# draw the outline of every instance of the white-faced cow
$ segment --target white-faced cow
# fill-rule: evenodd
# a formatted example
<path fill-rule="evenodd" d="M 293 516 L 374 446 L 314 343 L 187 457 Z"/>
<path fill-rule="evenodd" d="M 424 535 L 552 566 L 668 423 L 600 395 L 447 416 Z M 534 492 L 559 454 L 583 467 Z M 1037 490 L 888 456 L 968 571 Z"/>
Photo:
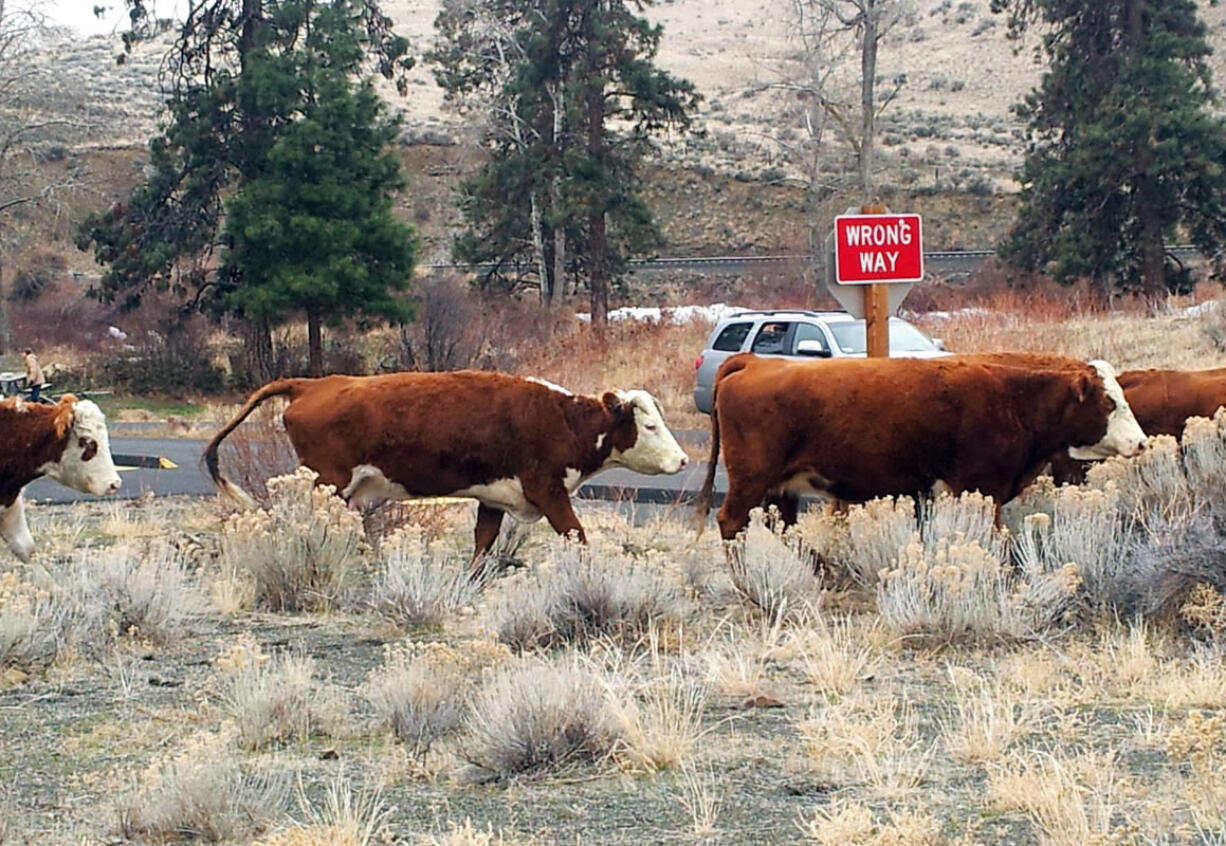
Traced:
<path fill-rule="evenodd" d="M 28 560 L 34 546 L 25 517 L 22 492 L 27 483 L 45 475 L 73 489 L 99 495 L 113 494 L 120 489 L 121 481 L 112 460 L 104 415 L 95 403 L 65 394 L 56 405 L 29 403 L 13 398 L 0 402 L 0 534 L 12 552 L 23 561 Z"/>
<path fill-rule="evenodd" d="M 1118 380 L 1140 426 L 1148 436 L 1167 434 L 1177 438 L 1181 437 L 1187 420 L 1192 417 L 1213 417 L 1219 407 L 1226 405 L 1226 368 L 1189 371 L 1156 369 L 1126 371 L 1119 374 Z M 1090 463 L 1059 454 L 1052 457 L 1052 477 L 1057 484 L 1079 484 L 1083 482 Z"/>
<path fill-rule="evenodd" d="M 505 512 L 526 523 L 546 517 L 555 531 L 585 540 L 583 529 L 573 510 L 570 497 L 584 479 L 607 467 L 622 466 L 644 474 L 676 473 L 688 460 L 665 424 L 655 397 L 643 390 L 607 392 L 598 398 L 575 395 L 548 382 L 489 372 L 463 371 L 447 373 L 401 373 L 364 377 L 340 376 L 275 381 L 255 391 L 236 415 L 205 448 L 204 461 L 220 491 L 250 502 L 249 497 L 220 474 L 217 447 L 261 403 L 272 397 L 288 397 L 283 423 L 301 463 L 319 473 L 318 483 L 332 485 L 346 501 L 367 503 L 389 498 L 469 496 L 479 501 L 475 533 L 474 563 L 495 541 Z"/>
<path fill-rule="evenodd" d="M 742 354 L 728 358 L 716 375 L 710 466 L 697 503 L 697 517 L 704 521 L 712 500 L 715 467 L 722 446 L 730 485 L 718 518 L 722 536 L 731 540 L 746 524 L 750 510 L 768 500 L 781 504 L 784 521 L 794 520 L 797 494 L 811 492 L 845 502 L 861 502 L 884 495 L 919 495 L 976 490 L 993 497 L 999 508 L 1032 481 L 1053 453 L 1066 449 L 1078 457 L 1132 456 L 1142 449 L 1146 438 L 1134 419 L 1109 364 L 1031 354 L 1008 363 L 997 356 L 956 356 L 933 360 L 877 359 L 799 362 Z"/>

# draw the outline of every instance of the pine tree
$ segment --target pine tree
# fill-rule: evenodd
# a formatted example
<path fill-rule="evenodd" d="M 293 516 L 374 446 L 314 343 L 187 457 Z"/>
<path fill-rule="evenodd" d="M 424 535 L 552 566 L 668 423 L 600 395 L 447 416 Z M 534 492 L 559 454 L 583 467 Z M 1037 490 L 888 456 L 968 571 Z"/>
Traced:
<path fill-rule="evenodd" d="M 660 240 L 651 213 L 641 198 L 638 167 L 656 135 L 672 128 L 687 130 L 699 99 L 691 84 L 659 70 L 653 63 L 662 29 L 632 14 L 624 0 L 450 0 L 439 17 L 440 47 L 432 56 L 438 80 L 453 101 L 475 103 L 491 117 L 482 137 L 489 158 L 481 170 L 461 186 L 461 208 L 469 228 L 456 242 L 457 258 L 493 262 L 496 269 L 530 267 L 539 275 L 543 299 L 556 304 L 567 272 L 587 277 L 594 324 L 602 327 L 607 316 L 609 288 L 630 255 L 649 252 Z"/>
<path fill-rule="evenodd" d="M 222 257 L 222 274 L 243 279 L 222 297 L 226 309 L 275 321 L 300 308 L 307 313 L 310 375 L 322 375 L 321 323 L 363 313 L 402 321 L 411 315 L 409 304 L 391 294 L 408 286 L 417 245 L 411 228 L 393 218 L 391 193 L 405 186 L 398 159 L 387 148 L 395 139 L 398 123 L 384 117 L 385 107 L 368 79 L 355 89 L 351 83 L 363 56 L 352 2 L 341 0 L 318 6 L 313 0 L 286 0 L 279 13 L 313 19 L 304 28 L 306 37 L 292 50 L 260 49 L 254 52 L 238 86 L 238 103 L 256 102 L 260 111 L 284 118 L 260 174 L 243 182 L 226 207 L 227 248 Z"/>
<path fill-rule="evenodd" d="M 186 299 L 188 307 L 208 308 L 238 316 L 245 329 L 245 381 L 258 383 L 273 377 L 270 324 L 283 316 L 263 307 L 258 298 L 234 294 L 248 284 L 246 268 L 236 261 L 219 262 L 218 255 L 234 246 L 226 221 L 225 200 L 248 183 L 264 176 L 275 144 L 300 119 L 304 104 L 290 91 L 261 90 L 255 79 L 269 75 L 269 56 L 286 56 L 301 48 L 317 18 L 330 4 L 313 0 L 191 0 L 180 37 L 168 60 L 167 118 L 159 134 L 151 139 L 146 177 L 127 198 L 104 213 L 90 216 L 78 230 L 77 245 L 92 250 L 106 271 L 90 293 L 101 300 L 135 309 L 150 290 L 172 291 Z M 343 3 L 345 31 L 336 35 L 351 56 L 356 48 L 378 71 L 406 91 L 405 73 L 412 65 L 407 41 L 391 32 L 391 23 L 374 0 L 351 0 Z M 141 0 L 127 0 L 134 29 L 123 38 L 127 46 L 151 32 L 149 10 Z M 395 173 L 385 191 L 401 185 L 401 177 Z M 350 84 L 357 73 L 357 63 L 350 61 Z M 363 131 L 387 132 L 372 126 Z"/>
<path fill-rule="evenodd" d="M 1212 256 L 1226 234 L 1226 122 L 1209 112 L 1216 99 L 1206 59 L 1210 52 L 1193 0 L 1103 0 L 1091 4 L 1074 0 L 994 0 L 993 10 L 1011 12 L 1011 30 L 1016 34 L 1037 23 L 1045 29 L 1041 48 L 1051 64 L 1038 90 L 1030 93 L 1016 110 L 1029 124 L 1031 142 L 1019 177 L 1023 187 L 1019 219 L 1001 249 L 1002 258 L 1026 269 L 1042 269 L 1052 262 L 1057 279 L 1089 278 L 1103 289 L 1137 291 L 1154 301 L 1186 282 L 1186 274 L 1166 261 L 1164 243 L 1185 237 Z"/>

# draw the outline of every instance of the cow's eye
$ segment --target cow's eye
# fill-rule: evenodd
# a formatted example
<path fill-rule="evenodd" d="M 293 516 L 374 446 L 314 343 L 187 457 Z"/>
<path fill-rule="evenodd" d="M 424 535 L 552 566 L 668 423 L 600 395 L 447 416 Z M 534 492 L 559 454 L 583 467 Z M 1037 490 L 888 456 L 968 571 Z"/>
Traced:
<path fill-rule="evenodd" d="M 657 424 L 651 423 L 646 423 L 644 426 L 645 430 L 649 432 L 655 432 L 658 428 Z"/>
<path fill-rule="evenodd" d="M 83 450 L 81 457 L 83 461 L 87 462 L 95 457 L 98 451 L 98 443 L 92 438 L 83 436 L 78 439 L 78 444 Z"/>

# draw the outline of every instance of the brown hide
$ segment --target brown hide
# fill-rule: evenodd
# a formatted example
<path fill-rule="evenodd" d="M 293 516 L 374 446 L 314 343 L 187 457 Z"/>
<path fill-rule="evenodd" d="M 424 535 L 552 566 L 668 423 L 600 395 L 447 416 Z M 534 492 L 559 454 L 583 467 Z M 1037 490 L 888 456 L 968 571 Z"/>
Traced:
<path fill-rule="evenodd" d="M 319 473 L 319 482 L 345 491 L 355 467 L 371 465 L 412 496 L 449 495 L 473 486 L 515 478 L 522 484 L 525 499 L 543 513 L 556 531 L 584 536 L 563 481 L 569 468 L 587 476 L 599 469 L 615 448 L 624 451 L 633 447 L 638 436 L 633 411 L 610 392 L 599 399 L 568 394 L 526 379 L 492 372 L 460 371 L 449 373 L 399 373 L 366 377 L 340 376 L 275 381 L 254 393 L 240 412 L 207 446 L 204 459 L 215 482 L 224 489 L 229 487 L 217 467 L 217 446 L 259 403 L 272 396 L 286 395 L 290 402 L 284 413 L 285 427 L 301 463 Z M 476 536 L 478 556 L 494 542 L 504 512 L 483 504 L 479 509 Z"/>
<path fill-rule="evenodd" d="M 1212 417 L 1219 407 L 1226 404 L 1226 368 L 1192 371 L 1152 369 L 1125 371 L 1117 377 L 1141 429 L 1149 436 L 1164 434 L 1180 437 L 1188 417 Z M 1052 476 L 1056 484 L 1079 484 L 1085 481 L 1086 473 L 1092 462 L 1078 461 L 1063 453 L 1052 458 Z"/>
<path fill-rule="evenodd" d="M 1002 504 L 1015 497 L 1059 448 L 1097 443 L 1106 433 L 1109 414 L 1114 408 L 1093 365 L 1057 357 L 1024 356 L 1020 366 L 1002 362 L 1002 355 L 929 359 L 877 359 L 798 362 L 741 354 L 728 359 L 717 374 L 712 439 L 712 463 L 722 442 L 730 486 L 718 517 L 723 537 L 732 538 L 745 525 L 749 511 L 787 483 L 803 482 L 842 501 L 861 502 L 883 495 L 928 495 L 939 480 L 955 493 L 976 489 Z"/>
<path fill-rule="evenodd" d="M 55 406 L 24 402 L 11 398 L 0 402 L 0 508 L 6 508 L 15 502 L 23 487 L 40 476 L 39 468 L 60 459 L 68 445 L 68 437 L 75 397 L 66 394 Z"/>

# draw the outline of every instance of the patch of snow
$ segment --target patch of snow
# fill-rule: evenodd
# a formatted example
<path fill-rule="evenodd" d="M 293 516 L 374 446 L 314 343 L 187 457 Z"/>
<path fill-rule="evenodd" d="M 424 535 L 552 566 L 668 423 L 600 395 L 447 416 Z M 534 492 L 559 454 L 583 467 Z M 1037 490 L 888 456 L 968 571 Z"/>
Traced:
<path fill-rule="evenodd" d="M 608 315 L 609 322 L 636 321 L 657 324 L 663 322 L 679 325 L 700 320 L 709 323 L 714 323 L 726 316 L 742 313 L 751 310 L 745 307 L 729 306 L 723 302 L 709 305 L 692 305 L 662 308 L 656 307 L 625 307 L 611 310 Z M 591 314 L 585 312 L 575 315 L 582 322 L 590 322 Z"/>

